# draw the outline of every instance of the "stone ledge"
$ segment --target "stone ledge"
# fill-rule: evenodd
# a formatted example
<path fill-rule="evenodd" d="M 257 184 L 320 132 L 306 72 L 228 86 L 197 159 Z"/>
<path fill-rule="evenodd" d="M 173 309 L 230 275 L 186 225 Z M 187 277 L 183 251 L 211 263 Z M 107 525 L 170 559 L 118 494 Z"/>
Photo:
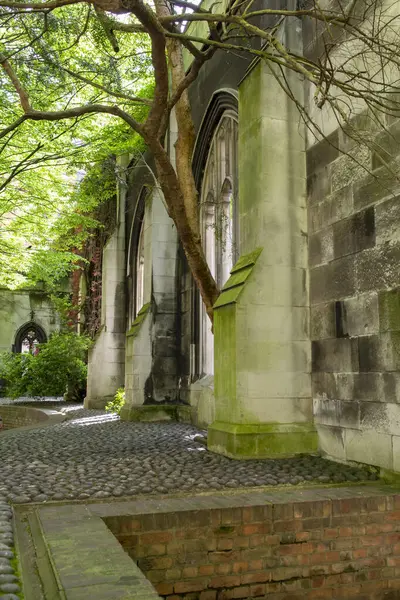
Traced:
<path fill-rule="evenodd" d="M 313 424 L 301 424 L 297 423 L 281 424 L 235 424 L 216 421 L 208 428 L 208 450 L 233 458 L 243 459 L 283 457 L 306 453 L 316 452 L 318 448 L 318 440 L 317 433 Z"/>
<path fill-rule="evenodd" d="M 158 594 L 142 572 L 127 554 L 100 518 L 95 518 L 85 506 L 69 506 L 65 508 L 55 507 L 42 508 L 29 515 L 29 523 L 37 522 L 33 537 L 35 552 L 35 561 L 43 584 L 45 597 L 55 600 L 84 600 L 91 598 L 98 600 L 158 600 Z"/>

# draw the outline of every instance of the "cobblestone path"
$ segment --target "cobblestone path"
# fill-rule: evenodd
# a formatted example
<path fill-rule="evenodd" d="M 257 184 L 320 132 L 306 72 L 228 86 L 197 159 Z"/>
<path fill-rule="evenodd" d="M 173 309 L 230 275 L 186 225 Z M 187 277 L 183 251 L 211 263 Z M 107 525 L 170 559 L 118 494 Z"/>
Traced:
<path fill-rule="evenodd" d="M 13 503 L 45 502 L 51 500 L 67 500 L 116 497 L 155 493 L 192 492 L 242 487 L 289 485 L 296 485 L 314 482 L 326 484 L 352 482 L 374 479 L 374 475 L 358 469 L 331 462 L 316 456 L 303 456 L 287 459 L 235 461 L 207 451 L 200 431 L 190 425 L 179 423 L 132 423 L 120 421 L 118 417 L 100 411 L 81 409 L 75 405 L 59 404 L 49 406 L 67 413 L 68 420 L 60 424 L 28 430 L 13 430 L 0 435 L 0 452 L 1 462 L 0 495 Z"/>

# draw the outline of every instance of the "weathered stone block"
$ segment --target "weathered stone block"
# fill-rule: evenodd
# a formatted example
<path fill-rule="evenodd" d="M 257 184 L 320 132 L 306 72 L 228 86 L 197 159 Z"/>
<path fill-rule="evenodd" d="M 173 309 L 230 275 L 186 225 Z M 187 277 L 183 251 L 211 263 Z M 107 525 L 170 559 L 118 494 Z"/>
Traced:
<path fill-rule="evenodd" d="M 322 425 L 317 426 L 319 444 L 319 448 L 322 452 L 327 454 L 327 455 L 341 460 L 345 460 L 344 433 L 343 428 Z"/>
<path fill-rule="evenodd" d="M 347 186 L 324 199 L 321 203 L 309 206 L 308 214 L 309 234 L 327 227 L 351 215 L 353 208 L 353 199 L 352 186 Z"/>
<path fill-rule="evenodd" d="M 336 398 L 343 400 L 352 400 L 354 397 L 354 381 L 355 373 L 337 373 L 334 375 L 336 386 Z"/>
<path fill-rule="evenodd" d="M 248 337 L 256 342 L 268 340 L 273 341 L 290 341 L 309 340 L 309 309 L 306 307 L 292 307 L 290 313 L 290 319 L 287 318 L 287 307 L 281 306 L 270 306 L 267 311 L 263 306 L 251 306 L 252 319 L 248 325 Z"/>
<path fill-rule="evenodd" d="M 391 198 L 384 202 L 380 203 L 375 206 L 376 232 L 376 243 L 381 244 L 387 242 L 400 241 L 400 196 L 396 196 L 395 198 Z"/>
<path fill-rule="evenodd" d="M 326 425 L 357 429 L 360 427 L 360 406 L 358 402 L 351 401 L 349 402 L 324 398 L 314 398 L 313 405 L 314 418 L 316 423 Z"/>
<path fill-rule="evenodd" d="M 333 231 L 331 228 L 327 228 L 309 236 L 309 245 L 308 249 L 310 266 L 314 266 L 328 262 L 333 259 L 334 255 L 333 242 Z"/>
<path fill-rule="evenodd" d="M 330 338 L 334 338 L 336 335 L 335 310 L 335 302 L 330 302 L 328 303 L 318 304 L 311 307 L 311 315 L 310 319 L 311 331 L 311 339 L 317 340 Z"/>
<path fill-rule="evenodd" d="M 350 255 L 333 261 L 329 264 L 314 268 L 310 270 L 310 296 L 312 305 L 333 300 L 338 300 L 346 297 L 355 295 L 356 289 L 356 276 L 355 271 L 356 255 Z"/>
<path fill-rule="evenodd" d="M 384 291 L 379 292 L 379 323 L 380 331 L 396 331 L 400 330 L 400 289 L 394 289 L 396 290 Z"/>
<path fill-rule="evenodd" d="M 349 428 L 358 429 L 360 426 L 360 404 L 355 401 L 346 402 L 348 401 L 338 401 L 338 405 L 339 423 L 341 427 L 345 428 Z"/>
<path fill-rule="evenodd" d="M 384 401 L 382 390 L 382 373 L 358 373 L 353 375 L 353 397 L 355 400 L 366 401 L 376 401 L 374 402 Z"/>
<path fill-rule="evenodd" d="M 364 178 L 366 173 L 370 171 L 370 164 L 371 160 L 370 155 L 370 150 L 365 146 L 357 143 L 351 151 L 346 155 L 341 156 L 333 163 L 331 171 L 331 180 L 332 192 L 340 189 L 344 186 L 355 183 L 356 181 Z"/>
<path fill-rule="evenodd" d="M 312 368 L 313 372 L 317 371 L 334 372 L 349 372 L 358 371 L 358 339 L 341 338 L 339 339 L 312 341 Z"/>
<path fill-rule="evenodd" d="M 366 372 L 375 371 L 380 371 L 385 370 L 385 362 L 386 358 L 384 355 L 384 349 L 382 346 L 382 340 L 380 336 L 376 335 L 372 335 L 370 336 L 363 336 L 359 338 L 359 365 L 360 371 Z"/>
<path fill-rule="evenodd" d="M 329 167 L 325 167 L 313 173 L 308 177 L 307 182 L 307 186 L 308 204 L 311 205 L 322 202 L 331 192 L 330 176 L 330 172 Z"/>
<path fill-rule="evenodd" d="M 396 161 L 393 161 L 391 165 L 391 172 L 385 167 L 380 168 L 375 171 L 374 176 L 369 175 L 363 180 L 359 184 L 355 185 L 354 192 L 354 204 L 356 211 L 370 204 L 372 204 L 387 197 L 395 195 L 400 192 L 400 182 L 397 174 L 396 173 L 399 167 Z"/>
<path fill-rule="evenodd" d="M 307 173 L 314 173 L 317 169 L 321 169 L 335 160 L 339 155 L 339 146 L 338 129 L 326 138 L 320 141 L 307 151 Z"/>
<path fill-rule="evenodd" d="M 400 151 L 400 124 L 397 120 L 385 131 L 378 134 L 375 139 L 373 145 L 374 149 L 372 153 L 372 168 L 375 169 L 380 167 L 383 165 L 383 161 L 387 163 L 391 161 Z"/>
<path fill-rule="evenodd" d="M 379 336 L 367 336 L 359 338 L 359 349 L 360 371 L 368 372 L 369 371 L 395 371 L 400 369 L 400 332 L 392 332 L 388 333 L 384 333 Z"/>
<path fill-rule="evenodd" d="M 247 417 L 247 422 L 276 423 L 311 423 L 313 414 L 312 405 L 309 397 L 303 398 L 286 398 L 284 397 L 274 398 L 264 395 L 258 398 L 251 397 L 251 411 L 249 411 L 249 398 L 245 395 L 238 394 L 239 398 L 239 410 L 241 415 Z"/>
<path fill-rule="evenodd" d="M 313 398 L 323 397 L 333 399 L 337 398 L 337 388 L 335 375 L 333 373 L 321 372 L 312 373 L 312 392 Z"/>
<path fill-rule="evenodd" d="M 388 469 L 393 469 L 392 437 L 391 435 L 381 433 L 371 430 L 364 430 L 345 429 L 344 434 L 346 459 L 355 461 L 366 464 L 378 466 Z"/>
<path fill-rule="evenodd" d="M 246 353 L 241 358 L 240 369 L 250 371 L 269 371 L 278 372 L 287 371 L 288 367 L 293 372 L 309 372 L 311 363 L 310 358 L 310 345 L 308 341 L 284 342 L 264 340 L 258 342 L 254 341 L 248 348 Z"/>
<path fill-rule="evenodd" d="M 392 288 L 396 288 L 400 283 L 400 273 L 399 269 L 400 255 L 400 242 L 395 242 L 390 244 L 386 244 L 365 250 L 356 255 L 356 259 L 355 268 L 356 272 L 357 288 L 359 292 Z"/>
<path fill-rule="evenodd" d="M 358 213 L 347 219 L 338 222 L 333 225 L 333 245 L 334 257 L 337 258 L 375 246 L 375 214 L 374 207 L 371 207 L 366 210 Z"/>
<path fill-rule="evenodd" d="M 382 401 L 390 403 L 400 403 L 400 373 L 394 372 L 390 372 L 388 373 L 382 373 L 382 390 L 383 396 Z"/>
<path fill-rule="evenodd" d="M 379 329 L 378 295 L 374 293 L 360 295 L 344 300 L 344 328 L 347 334 L 351 337 L 368 335 L 378 333 Z"/>
<path fill-rule="evenodd" d="M 365 403 L 361 403 L 361 410 L 360 414 L 361 420 L 361 425 L 362 429 L 372 429 L 379 432 L 400 436 L 400 405 L 391 403 L 377 403 L 367 402 Z"/>
<path fill-rule="evenodd" d="M 323 397 L 318 398 L 313 398 L 313 407 L 314 421 L 316 425 L 321 424 L 327 425 L 338 426 L 339 424 L 338 407 L 338 403 L 335 399 L 330 399 Z"/>
<path fill-rule="evenodd" d="M 247 392 L 250 398 L 258 398 L 263 395 L 270 398 L 311 398 L 311 378 L 309 372 L 267 372 L 244 372 L 243 375 L 246 375 L 247 385 Z"/>

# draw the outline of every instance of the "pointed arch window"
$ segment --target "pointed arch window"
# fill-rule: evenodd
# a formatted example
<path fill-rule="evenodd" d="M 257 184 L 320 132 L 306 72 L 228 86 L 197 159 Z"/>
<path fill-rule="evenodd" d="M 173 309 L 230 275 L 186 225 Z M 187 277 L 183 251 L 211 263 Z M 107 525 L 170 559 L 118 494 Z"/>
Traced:
<path fill-rule="evenodd" d="M 138 241 L 136 260 L 136 271 L 135 294 L 135 314 L 136 316 L 144 304 L 144 295 L 145 257 L 144 232 L 144 219 L 143 219 L 140 226 Z"/>
<path fill-rule="evenodd" d="M 232 268 L 238 257 L 238 213 L 237 200 L 238 178 L 237 144 L 238 126 L 236 112 L 228 110 L 224 112 L 212 138 L 203 177 L 200 199 L 200 217 L 202 241 L 208 264 L 219 288 L 225 284 Z M 200 315 L 200 371 L 202 375 L 213 375 L 214 342 L 210 323 L 203 305 L 201 302 Z"/>
<path fill-rule="evenodd" d="M 29 354 L 35 355 L 38 351 L 39 344 L 46 342 L 47 339 L 44 330 L 34 322 L 25 324 L 17 333 L 15 339 L 14 350 L 16 353 Z"/>

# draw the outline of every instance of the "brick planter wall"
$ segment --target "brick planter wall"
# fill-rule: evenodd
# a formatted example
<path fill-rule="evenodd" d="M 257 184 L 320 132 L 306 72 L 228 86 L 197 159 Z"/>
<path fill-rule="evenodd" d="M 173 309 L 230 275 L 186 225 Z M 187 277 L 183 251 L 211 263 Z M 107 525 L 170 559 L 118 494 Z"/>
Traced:
<path fill-rule="evenodd" d="M 366 488 L 364 497 L 303 501 L 223 508 L 223 503 L 232 503 L 232 498 L 221 498 L 219 508 L 177 511 L 177 500 L 170 501 L 175 508 L 169 512 L 129 516 L 105 517 L 105 522 L 131 557 L 135 560 L 161 596 L 170 600 L 224 600 L 240 598 L 265 598 L 269 600 L 298 599 L 352 599 L 394 600 L 400 598 L 400 495 L 387 495 L 369 496 Z M 301 493 L 310 496 L 311 491 Z"/>
<path fill-rule="evenodd" d="M 3 429 L 5 430 L 27 426 L 48 424 L 50 422 L 59 422 L 65 419 L 64 415 L 55 411 L 38 409 L 29 407 L 8 405 L 0 405 L 0 416 L 3 421 Z"/>

